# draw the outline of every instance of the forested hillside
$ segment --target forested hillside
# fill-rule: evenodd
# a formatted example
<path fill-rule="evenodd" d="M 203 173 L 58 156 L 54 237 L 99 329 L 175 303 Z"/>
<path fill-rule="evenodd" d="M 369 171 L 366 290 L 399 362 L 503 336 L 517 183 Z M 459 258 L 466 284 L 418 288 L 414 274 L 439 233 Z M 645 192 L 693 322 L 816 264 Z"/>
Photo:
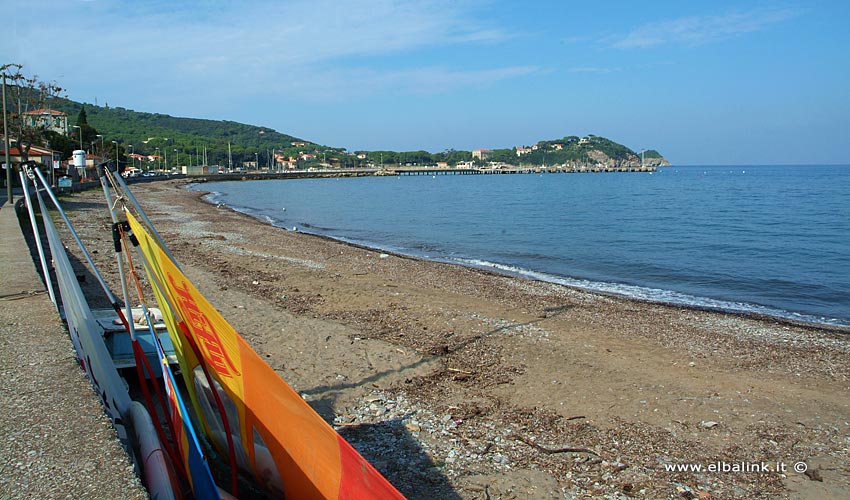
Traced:
<path fill-rule="evenodd" d="M 201 156 L 206 147 L 208 164 L 228 165 L 228 143 L 234 164 L 257 160 L 262 164 L 267 163 L 269 151 L 290 148 L 293 142 L 306 142 L 292 136 L 280 133 L 270 128 L 243 124 L 237 122 L 175 117 L 163 114 L 138 112 L 119 107 L 115 108 L 81 103 L 63 99 L 54 99 L 54 108 L 69 114 L 69 124 L 76 124 L 80 111 L 84 108 L 88 125 L 104 136 L 104 146 L 109 152 L 112 139 L 120 144 L 121 152 L 133 152 L 146 155 L 155 155 L 158 147 L 161 154 L 173 153 L 177 149 L 177 154 Z M 95 144 L 94 149 L 100 148 L 100 144 Z"/>
<path fill-rule="evenodd" d="M 443 162 L 453 166 L 461 162 L 473 162 L 479 165 L 494 162 L 518 165 L 544 166 L 549 165 L 601 165 L 611 166 L 640 165 L 640 154 L 620 144 L 600 136 L 566 136 L 560 139 L 540 141 L 533 146 L 486 150 L 474 157 L 473 152 L 452 149 L 433 153 L 426 151 L 353 151 L 317 144 L 267 128 L 228 121 L 176 117 L 155 113 L 138 112 L 119 107 L 98 106 L 55 97 L 50 106 L 69 114 L 69 125 L 80 125 L 81 129 L 71 129 L 72 138 L 56 137 L 53 146 L 69 156 L 71 149 L 77 148 L 81 132 L 85 149 L 113 156 L 117 146 L 119 157 L 124 158 L 127 153 L 168 157 L 167 166 L 172 166 L 201 163 L 206 151 L 206 164 L 227 166 L 231 158 L 233 167 L 241 167 L 246 162 L 256 162 L 261 169 L 273 165 L 273 153 L 296 160 L 299 169 L 320 163 L 343 167 L 360 167 L 370 165 L 432 165 Z M 655 150 L 644 151 L 644 161 L 649 165 L 666 165 L 666 160 Z M 228 147 L 232 155 L 228 159 Z"/>

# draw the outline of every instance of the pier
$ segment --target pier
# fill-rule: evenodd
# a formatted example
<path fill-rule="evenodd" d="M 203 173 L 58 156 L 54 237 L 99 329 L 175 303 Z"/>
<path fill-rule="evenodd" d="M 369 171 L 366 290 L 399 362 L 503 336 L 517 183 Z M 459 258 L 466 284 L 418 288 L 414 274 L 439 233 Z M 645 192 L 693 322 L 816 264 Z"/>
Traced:
<path fill-rule="evenodd" d="M 387 175 L 409 176 L 414 175 L 479 175 L 512 174 L 559 173 L 590 173 L 613 172 L 655 172 L 657 167 L 623 166 L 614 167 L 598 166 L 586 166 L 566 167 L 562 166 L 542 167 L 529 167 L 505 165 L 500 167 L 465 167 L 461 168 L 441 167 L 418 167 L 386 168 Z"/>
<path fill-rule="evenodd" d="M 586 166 L 566 167 L 562 166 L 552 167 L 520 167 L 507 165 L 500 167 L 463 167 L 459 168 L 426 166 L 422 167 L 406 167 L 390 166 L 383 168 L 352 168 L 346 169 L 328 168 L 301 170 L 271 171 L 230 172 L 215 174 L 208 174 L 193 176 L 178 176 L 205 181 L 282 179 L 345 177 L 382 176 L 426 176 L 449 175 L 491 175 L 514 174 L 570 173 L 655 172 L 657 167 L 644 167 L 624 166 L 620 167 Z M 128 182 L 155 180 L 158 178 L 133 178 Z"/>
<path fill-rule="evenodd" d="M 437 167 L 421 167 L 417 168 L 404 168 L 386 169 L 392 175 L 404 176 L 419 175 L 476 175 L 482 173 L 480 169 L 472 168 L 459 168 Z"/>

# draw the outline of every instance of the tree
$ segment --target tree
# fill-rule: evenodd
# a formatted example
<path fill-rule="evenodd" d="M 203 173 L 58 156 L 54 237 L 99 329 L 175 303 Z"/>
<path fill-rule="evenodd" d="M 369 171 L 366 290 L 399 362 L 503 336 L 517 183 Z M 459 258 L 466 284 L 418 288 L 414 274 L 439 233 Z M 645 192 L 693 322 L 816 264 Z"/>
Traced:
<path fill-rule="evenodd" d="M 14 140 L 21 154 L 22 162 L 28 161 L 29 151 L 33 145 L 42 145 L 46 142 L 48 129 L 47 124 L 39 121 L 28 123 L 25 115 L 27 111 L 47 108 L 53 98 L 59 95 L 63 90 L 56 82 L 45 82 L 40 80 L 36 74 L 29 78 L 22 72 L 23 66 L 19 64 L 11 63 L 0 66 L 0 70 L 11 83 L 6 89 L 6 105 L 8 114 L 9 140 Z"/>
<path fill-rule="evenodd" d="M 66 135 L 50 130 L 45 133 L 46 144 L 51 150 L 58 151 L 61 158 L 67 158 L 71 156 L 73 151 L 78 147 L 78 142 L 75 142 L 74 139 Z"/>
<path fill-rule="evenodd" d="M 87 116 L 86 109 L 85 111 L 85 106 L 82 106 L 78 115 L 78 117 L 76 123 L 77 126 L 88 125 Z"/>
<path fill-rule="evenodd" d="M 85 106 L 82 106 L 77 118 L 76 125 L 79 129 L 77 139 L 83 143 L 87 144 L 96 140 L 99 134 L 98 130 L 88 124 Z"/>

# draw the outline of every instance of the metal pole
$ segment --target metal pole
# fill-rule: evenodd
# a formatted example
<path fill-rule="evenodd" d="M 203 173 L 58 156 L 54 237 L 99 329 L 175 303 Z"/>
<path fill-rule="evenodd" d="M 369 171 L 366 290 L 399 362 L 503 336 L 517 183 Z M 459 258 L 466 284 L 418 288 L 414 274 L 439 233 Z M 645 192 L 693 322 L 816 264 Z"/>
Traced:
<path fill-rule="evenodd" d="M 55 186 L 55 164 L 56 160 L 55 155 L 55 151 L 54 152 L 51 148 L 51 154 L 50 173 L 51 187 Z"/>
<path fill-rule="evenodd" d="M 118 310 L 120 307 L 114 295 L 106 284 L 98 269 L 93 261 L 91 256 L 74 228 L 62 207 L 59 203 L 55 195 L 46 182 L 43 175 L 37 167 L 32 169 L 38 177 L 59 213 L 82 252 L 85 259 L 106 295 L 114 309 Z"/>
<path fill-rule="evenodd" d="M 79 126 L 75 125 L 71 127 L 79 130 L 80 150 L 83 150 L 83 144 L 82 131 L 81 126 Z"/>
<path fill-rule="evenodd" d="M 120 185 L 122 192 L 128 199 L 152 233 L 159 245 L 178 268 L 181 269 L 179 264 L 166 245 L 161 236 L 140 205 L 135 197 L 129 189 L 124 180 L 117 172 L 113 172 L 113 177 L 118 185 Z"/>
<path fill-rule="evenodd" d="M 25 199 L 28 210 L 31 225 L 38 252 L 46 287 L 51 300 L 58 309 L 58 305 L 56 299 L 53 289 L 48 267 L 35 218 L 34 210 L 28 190 L 28 183 L 22 169 L 19 173 Z"/>
<path fill-rule="evenodd" d="M 10 144 L 8 135 L 6 101 L 6 74 L 3 72 L 2 79 L 2 108 L 3 116 L 4 138 L 5 161 L 6 169 L 7 197 L 7 203 L 12 204 L 13 200 L 11 178 L 12 180 L 11 170 L 10 153 L 9 155 Z"/>
<path fill-rule="evenodd" d="M 128 332 L 132 341 L 136 341 L 136 332 L 132 314 L 132 310 L 126 283 L 123 261 L 120 254 L 120 251 L 116 251 L 115 254 L 118 267 L 121 284 L 122 295 L 125 303 L 125 317 L 128 318 Z M 108 182 L 106 177 L 107 173 L 104 171 L 100 178 L 102 187 L 106 200 L 106 202 L 113 224 L 119 223 L 112 204 L 113 202 L 108 185 Z"/>

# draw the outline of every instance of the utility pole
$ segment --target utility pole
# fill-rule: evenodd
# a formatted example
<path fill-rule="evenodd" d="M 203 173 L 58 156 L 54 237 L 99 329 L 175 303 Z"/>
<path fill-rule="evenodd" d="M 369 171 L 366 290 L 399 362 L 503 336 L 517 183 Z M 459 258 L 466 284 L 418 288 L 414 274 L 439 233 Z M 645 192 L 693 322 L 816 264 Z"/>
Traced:
<path fill-rule="evenodd" d="M 2 108 L 3 116 L 4 138 L 5 163 L 6 167 L 7 200 L 10 205 L 13 201 L 11 178 L 12 179 L 11 171 L 10 152 L 9 154 L 10 143 L 8 135 L 6 101 L 6 74 L 4 70 L 2 77 Z"/>

